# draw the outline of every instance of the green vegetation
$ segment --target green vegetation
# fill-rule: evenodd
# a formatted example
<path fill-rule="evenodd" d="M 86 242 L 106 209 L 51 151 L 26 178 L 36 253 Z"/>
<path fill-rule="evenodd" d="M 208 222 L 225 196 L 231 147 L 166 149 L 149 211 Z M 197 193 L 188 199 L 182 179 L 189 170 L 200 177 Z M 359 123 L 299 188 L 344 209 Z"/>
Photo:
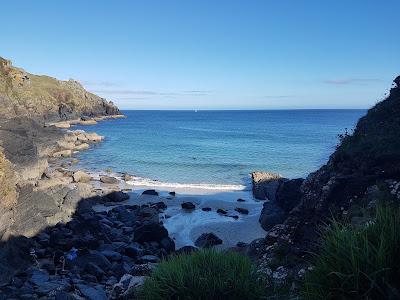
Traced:
<path fill-rule="evenodd" d="M 360 119 L 353 133 L 346 132 L 339 136 L 341 142 L 333 156 L 333 163 L 337 166 L 345 167 L 368 173 L 372 173 L 383 169 L 387 173 L 398 173 L 400 168 L 400 141 L 399 137 L 400 123 L 397 118 L 400 112 L 400 88 L 394 88 L 386 99 L 376 105 L 368 111 L 367 115 Z"/>
<path fill-rule="evenodd" d="M 386 204 L 381 204 L 377 209 L 375 220 L 371 221 L 361 228 L 357 228 L 335 222 L 323 233 L 321 246 L 315 258 L 315 268 L 306 275 L 303 291 L 304 299 L 400 299 L 400 211 L 398 206 Z"/>
<path fill-rule="evenodd" d="M 153 300 L 162 299 L 205 299 L 209 300 L 214 299 L 261 299 L 264 293 L 264 283 L 259 281 L 255 273 L 255 269 L 250 260 L 246 257 L 237 253 L 221 253 L 211 250 L 202 250 L 189 255 L 179 255 L 161 263 L 148 279 L 145 282 L 139 293 L 139 299 L 149 299 Z"/>

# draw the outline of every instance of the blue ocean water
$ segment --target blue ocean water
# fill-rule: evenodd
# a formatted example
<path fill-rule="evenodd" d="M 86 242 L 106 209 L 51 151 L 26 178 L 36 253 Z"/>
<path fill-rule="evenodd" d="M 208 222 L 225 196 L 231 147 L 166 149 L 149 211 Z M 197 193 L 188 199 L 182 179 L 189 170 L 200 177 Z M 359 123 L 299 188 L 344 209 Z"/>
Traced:
<path fill-rule="evenodd" d="M 338 142 L 337 135 L 344 132 L 345 128 L 352 129 L 361 115 L 365 114 L 365 110 L 260 110 L 252 111 L 123 111 L 127 118 L 99 122 L 96 126 L 80 126 L 76 128 L 95 132 L 105 136 L 105 141 L 92 147 L 91 150 L 79 153 L 80 167 L 91 170 L 100 171 L 110 168 L 117 172 L 126 172 L 140 177 L 172 183 L 235 184 L 242 184 L 250 172 L 258 170 L 276 172 L 289 178 L 303 177 L 326 162 Z"/>

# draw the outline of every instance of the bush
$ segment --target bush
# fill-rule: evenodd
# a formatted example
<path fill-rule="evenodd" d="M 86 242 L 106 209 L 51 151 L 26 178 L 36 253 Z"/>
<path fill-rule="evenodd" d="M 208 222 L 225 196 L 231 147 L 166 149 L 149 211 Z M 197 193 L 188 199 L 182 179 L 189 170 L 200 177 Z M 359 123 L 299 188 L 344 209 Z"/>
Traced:
<path fill-rule="evenodd" d="M 264 284 L 258 281 L 255 273 L 255 269 L 250 260 L 246 257 L 237 253 L 221 253 L 211 250 L 202 250 L 191 254 L 175 256 L 166 261 L 162 262 L 152 274 L 145 282 L 139 292 L 139 299 L 189 299 L 259 299 L 263 296 Z"/>
<path fill-rule="evenodd" d="M 333 222 L 323 235 L 320 251 L 316 257 L 314 269 L 306 275 L 303 292 L 305 299 L 400 299 L 400 212 L 398 207 L 385 205 L 378 207 L 376 219 L 365 226 L 357 229 L 347 225 L 342 225 L 337 222 Z"/>

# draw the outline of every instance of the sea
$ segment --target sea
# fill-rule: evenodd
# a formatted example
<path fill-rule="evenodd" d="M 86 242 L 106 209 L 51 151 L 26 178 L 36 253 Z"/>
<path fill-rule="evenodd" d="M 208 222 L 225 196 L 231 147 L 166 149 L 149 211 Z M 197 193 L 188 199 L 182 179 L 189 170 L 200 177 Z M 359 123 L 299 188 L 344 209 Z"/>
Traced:
<path fill-rule="evenodd" d="M 353 129 L 358 119 L 365 114 L 366 110 L 249 110 L 211 111 L 207 110 L 153 111 L 128 110 L 123 112 L 127 118 L 102 121 L 92 126 L 78 126 L 74 128 L 95 132 L 106 137 L 104 142 L 95 145 L 88 151 L 80 152 L 77 157 L 80 161 L 78 167 L 96 172 L 103 172 L 110 169 L 114 172 L 126 172 L 134 176 L 134 182 L 143 186 L 198 187 L 205 189 L 241 189 L 249 185 L 250 173 L 254 171 L 265 171 L 278 173 L 287 178 L 305 177 L 309 173 L 316 170 L 328 160 L 329 156 L 335 149 L 339 141 L 338 135 Z"/>

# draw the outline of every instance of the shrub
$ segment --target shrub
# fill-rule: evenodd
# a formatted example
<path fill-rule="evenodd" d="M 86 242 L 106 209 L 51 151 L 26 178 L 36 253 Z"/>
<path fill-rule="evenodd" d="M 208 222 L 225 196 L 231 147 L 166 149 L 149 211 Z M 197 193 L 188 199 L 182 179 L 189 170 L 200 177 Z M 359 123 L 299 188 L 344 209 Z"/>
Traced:
<path fill-rule="evenodd" d="M 387 205 L 382 205 L 377 208 L 376 219 L 361 228 L 355 228 L 335 222 L 323 233 L 321 249 L 315 258 L 315 267 L 305 278 L 303 292 L 305 299 L 399 299 L 400 283 L 400 208 Z"/>
<path fill-rule="evenodd" d="M 222 253 L 211 250 L 202 250 L 191 254 L 175 256 L 166 261 L 162 262 L 146 281 L 139 292 L 139 299 L 149 299 L 153 300 L 162 299 L 228 299 L 259 299 L 263 296 L 264 284 L 258 281 L 255 273 L 255 269 L 250 260 L 246 257 L 237 253 Z"/>

